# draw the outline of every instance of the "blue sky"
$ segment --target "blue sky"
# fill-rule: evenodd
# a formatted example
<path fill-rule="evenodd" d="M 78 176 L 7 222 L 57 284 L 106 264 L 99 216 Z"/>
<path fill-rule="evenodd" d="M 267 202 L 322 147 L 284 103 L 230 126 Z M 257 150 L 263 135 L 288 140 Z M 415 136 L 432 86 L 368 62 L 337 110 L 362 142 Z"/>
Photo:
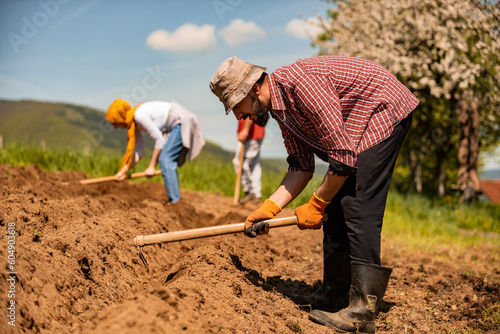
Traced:
<path fill-rule="evenodd" d="M 176 100 L 198 115 L 205 138 L 229 150 L 236 148 L 235 116 L 224 114 L 222 105 L 208 87 L 210 79 L 222 61 L 232 56 L 269 68 L 268 72 L 301 58 L 312 56 L 317 52 L 306 35 L 314 30 L 300 19 L 325 14 L 329 4 L 320 0 L 279 0 L 275 1 L 249 0 L 136 1 L 98 0 L 79 1 L 75 0 L 1 0 L 0 5 L 0 99 L 29 99 L 72 103 L 91 107 L 104 111 L 115 98 L 126 98 L 133 104 L 151 100 Z M 286 156 L 278 126 L 272 120 L 268 127 L 262 151 L 263 157 L 282 157 Z"/>

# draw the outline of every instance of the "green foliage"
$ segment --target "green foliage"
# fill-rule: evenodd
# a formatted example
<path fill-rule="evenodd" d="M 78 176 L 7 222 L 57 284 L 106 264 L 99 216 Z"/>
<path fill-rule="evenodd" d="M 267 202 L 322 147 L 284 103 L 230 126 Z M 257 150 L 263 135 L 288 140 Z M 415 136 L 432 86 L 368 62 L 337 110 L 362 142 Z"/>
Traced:
<path fill-rule="evenodd" d="M 451 107 L 449 100 L 441 98 L 435 98 L 429 95 L 428 98 L 421 102 L 418 109 L 413 116 L 412 128 L 410 130 L 401 150 L 403 157 L 409 157 L 412 152 L 417 156 L 417 160 L 422 166 L 422 181 L 424 189 L 433 190 L 437 190 L 439 174 L 444 172 L 445 176 L 444 184 L 448 190 L 450 185 L 457 183 L 458 167 L 459 163 L 457 157 L 458 127 L 456 116 Z M 407 166 L 412 170 L 411 159 L 400 159 L 400 163 Z"/>
<path fill-rule="evenodd" d="M 407 161 L 405 165 L 406 182 L 399 184 L 407 187 L 409 180 L 416 180 L 426 190 L 435 191 L 440 183 L 448 189 L 450 184 L 463 184 L 468 178 L 458 177 L 459 163 L 457 156 L 459 146 L 463 152 L 462 157 L 469 155 L 473 161 L 460 161 L 462 169 L 470 173 L 476 162 L 477 150 L 483 151 L 499 145 L 500 61 L 499 25 L 500 19 L 500 8 L 497 1 L 488 0 L 450 1 L 444 6 L 441 0 L 402 0 L 398 1 L 382 0 L 355 1 L 339 0 L 326 0 L 332 4 L 322 25 L 324 32 L 312 41 L 320 49 L 319 54 L 335 54 L 353 56 L 372 60 L 387 68 L 419 98 L 420 104 L 415 112 L 412 129 L 402 150 L 402 156 Z M 472 118 L 477 108 L 479 124 L 473 126 L 478 133 L 467 128 L 467 116 Z M 416 166 L 421 167 L 421 179 L 411 179 Z M 480 143 L 479 149 L 475 144 L 478 139 Z"/>
<path fill-rule="evenodd" d="M 43 230 L 34 230 L 33 232 L 33 236 L 32 240 L 35 242 L 39 241 L 40 238 L 42 233 L 43 233 Z"/>

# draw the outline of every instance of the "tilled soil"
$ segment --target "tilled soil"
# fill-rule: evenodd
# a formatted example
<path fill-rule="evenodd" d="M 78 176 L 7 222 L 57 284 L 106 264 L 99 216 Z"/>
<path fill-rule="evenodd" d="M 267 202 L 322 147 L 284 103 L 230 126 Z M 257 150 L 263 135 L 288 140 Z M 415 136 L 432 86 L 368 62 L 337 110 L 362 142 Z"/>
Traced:
<path fill-rule="evenodd" d="M 335 331 L 308 320 L 309 307 L 300 307 L 286 297 L 287 293 L 310 293 L 320 286 L 322 277 L 322 231 L 301 231 L 294 226 L 273 229 L 269 235 L 252 239 L 236 234 L 143 247 L 143 252 L 148 264 L 147 270 L 133 243 L 133 237 L 216 225 L 240 223 L 258 204 L 233 205 L 231 197 L 181 190 L 182 202 L 168 205 L 162 183 L 124 181 L 81 186 L 77 181 L 86 177 L 82 172 L 46 172 L 34 165 L 22 167 L 0 164 L 0 240 L 2 310 L 0 320 L 0 333 L 331 333 Z M 496 239 L 466 250 L 449 245 L 438 245 L 432 252 L 410 250 L 404 243 L 384 237 L 382 254 L 383 264 L 394 269 L 377 321 L 377 333 L 500 333 L 500 284 L 499 243 Z M 9 264 L 9 231 L 15 232 L 15 260 Z M 291 216 L 294 211 L 284 210 L 279 216 Z M 15 282 L 9 279 L 15 271 Z"/>

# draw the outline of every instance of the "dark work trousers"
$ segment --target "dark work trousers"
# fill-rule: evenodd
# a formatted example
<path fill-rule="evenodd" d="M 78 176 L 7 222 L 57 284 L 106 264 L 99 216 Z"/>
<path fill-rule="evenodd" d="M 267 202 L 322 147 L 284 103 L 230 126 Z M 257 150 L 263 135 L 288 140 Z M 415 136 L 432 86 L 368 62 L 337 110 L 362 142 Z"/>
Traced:
<path fill-rule="evenodd" d="M 412 114 L 395 126 L 392 134 L 384 141 L 359 154 L 357 161 L 357 171 L 356 175 L 348 177 L 343 186 L 324 211 L 328 214 L 328 220 L 323 225 L 324 236 L 323 243 L 325 263 L 331 253 L 333 257 L 339 251 L 345 251 L 349 250 L 351 259 L 381 265 L 380 255 L 381 233 L 383 219 L 390 182 L 399 150 L 411 124 Z"/>

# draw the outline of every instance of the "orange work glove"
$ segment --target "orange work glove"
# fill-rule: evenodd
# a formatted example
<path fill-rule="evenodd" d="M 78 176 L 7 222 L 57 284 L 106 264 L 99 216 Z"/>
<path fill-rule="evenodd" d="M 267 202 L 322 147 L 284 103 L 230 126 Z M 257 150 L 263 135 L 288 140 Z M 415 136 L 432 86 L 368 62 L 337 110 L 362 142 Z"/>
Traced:
<path fill-rule="evenodd" d="M 258 235 L 265 234 L 269 233 L 269 223 L 259 223 L 259 222 L 273 218 L 282 210 L 274 201 L 267 199 L 262 205 L 259 209 L 251 213 L 247 218 L 244 225 L 245 227 L 244 234 L 249 237 L 253 238 Z"/>
<path fill-rule="evenodd" d="M 298 222 L 297 223 L 298 228 L 302 230 L 305 229 L 320 229 L 323 223 L 324 211 L 326 207 L 330 202 L 329 201 L 325 201 L 317 197 L 314 192 L 313 195 L 308 203 L 305 204 L 296 208 L 295 213 L 297 217 Z"/>

